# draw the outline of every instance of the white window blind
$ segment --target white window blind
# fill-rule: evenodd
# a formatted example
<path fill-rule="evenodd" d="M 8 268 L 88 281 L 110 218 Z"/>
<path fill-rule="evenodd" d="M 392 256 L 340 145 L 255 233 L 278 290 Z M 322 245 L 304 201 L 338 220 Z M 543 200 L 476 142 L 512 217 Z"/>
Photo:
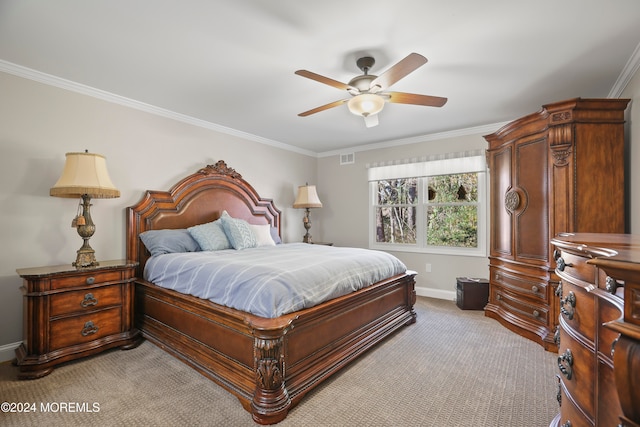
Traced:
<path fill-rule="evenodd" d="M 480 154 L 483 150 L 477 150 L 471 152 L 455 153 L 427 158 L 421 161 L 414 159 L 387 165 L 377 165 L 379 164 L 368 165 L 368 181 L 375 181 L 387 179 L 420 177 L 473 172 L 486 172 L 486 163 L 484 154 Z"/>

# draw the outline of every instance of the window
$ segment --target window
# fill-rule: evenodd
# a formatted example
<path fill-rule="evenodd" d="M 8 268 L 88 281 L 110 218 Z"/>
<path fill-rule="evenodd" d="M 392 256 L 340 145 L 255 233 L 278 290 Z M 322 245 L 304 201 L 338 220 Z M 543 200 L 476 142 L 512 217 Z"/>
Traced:
<path fill-rule="evenodd" d="M 466 157 L 435 160 L 425 162 L 369 168 L 371 210 L 370 233 L 370 246 L 379 249 L 450 254 L 486 256 L 485 169 L 483 156 L 464 156 Z"/>

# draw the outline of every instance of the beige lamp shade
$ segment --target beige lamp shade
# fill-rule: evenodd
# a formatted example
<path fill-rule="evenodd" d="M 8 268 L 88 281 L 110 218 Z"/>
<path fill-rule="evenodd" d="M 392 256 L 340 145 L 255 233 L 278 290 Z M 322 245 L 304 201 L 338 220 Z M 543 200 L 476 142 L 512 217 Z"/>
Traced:
<path fill-rule="evenodd" d="M 305 185 L 298 187 L 298 191 L 296 199 L 293 205 L 294 208 L 321 208 L 322 204 L 317 194 L 315 185 Z"/>
<path fill-rule="evenodd" d="M 120 196 L 120 191 L 116 189 L 109 176 L 106 164 L 106 158 L 99 154 L 84 152 L 86 153 L 77 152 L 79 153 L 66 153 L 66 161 L 62 174 L 56 183 L 50 190 L 50 196 L 74 198 L 84 195 L 88 195 L 94 198 L 116 198 Z"/>

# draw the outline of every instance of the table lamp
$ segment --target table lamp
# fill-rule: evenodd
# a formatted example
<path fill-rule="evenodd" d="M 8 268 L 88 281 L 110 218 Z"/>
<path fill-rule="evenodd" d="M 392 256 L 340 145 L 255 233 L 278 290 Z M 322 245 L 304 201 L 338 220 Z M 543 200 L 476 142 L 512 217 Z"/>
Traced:
<path fill-rule="evenodd" d="M 322 204 L 317 194 L 315 185 L 307 185 L 299 186 L 297 196 L 293 206 L 295 208 L 303 208 L 306 210 L 303 220 L 303 224 L 307 234 L 304 235 L 303 242 L 308 243 L 313 243 L 312 238 L 309 232 L 311 227 L 310 214 L 309 208 L 321 208 Z"/>
<path fill-rule="evenodd" d="M 76 228 L 78 233 L 83 239 L 83 245 L 77 252 L 77 260 L 71 264 L 79 269 L 93 267 L 99 265 L 95 257 L 95 251 L 89 244 L 89 240 L 96 230 L 90 214 L 91 198 L 116 198 L 120 196 L 120 192 L 115 187 L 110 178 L 107 170 L 105 157 L 100 154 L 86 152 L 66 153 L 66 161 L 62 174 L 56 183 L 50 190 L 50 195 L 55 197 L 74 198 L 80 197 L 82 199 L 78 213 L 72 222 L 72 227 Z"/>

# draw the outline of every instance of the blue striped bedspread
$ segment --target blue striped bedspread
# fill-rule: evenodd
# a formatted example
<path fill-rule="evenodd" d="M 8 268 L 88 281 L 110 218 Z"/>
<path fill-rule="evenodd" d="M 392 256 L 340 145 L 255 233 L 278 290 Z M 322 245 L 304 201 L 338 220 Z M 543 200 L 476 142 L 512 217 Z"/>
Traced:
<path fill-rule="evenodd" d="M 272 318 L 306 308 L 355 291 L 389 277 L 406 272 L 406 265 L 387 252 L 357 248 L 336 247 L 299 243 L 274 245 L 247 249 L 164 254 L 151 257 L 145 265 L 144 279 L 159 286 L 212 301 L 225 306 L 252 313 L 260 317 Z"/>

